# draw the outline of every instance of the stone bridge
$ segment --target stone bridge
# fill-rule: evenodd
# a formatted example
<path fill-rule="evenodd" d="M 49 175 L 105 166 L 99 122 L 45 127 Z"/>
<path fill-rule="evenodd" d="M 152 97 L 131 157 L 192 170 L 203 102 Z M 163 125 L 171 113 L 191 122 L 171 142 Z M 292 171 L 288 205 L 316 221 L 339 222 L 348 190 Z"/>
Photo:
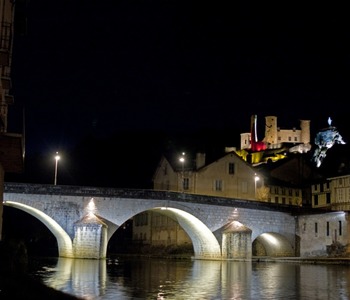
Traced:
<path fill-rule="evenodd" d="M 101 259 L 106 257 L 108 241 L 120 226 L 129 219 L 142 212 L 152 210 L 168 216 L 177 221 L 186 232 L 192 240 L 195 259 L 251 259 L 254 247 L 259 253 L 263 253 L 268 256 L 295 256 L 298 251 L 299 244 L 296 232 L 296 218 L 292 212 L 292 208 L 287 206 L 278 206 L 274 204 L 173 192 L 148 190 L 103 188 L 13 183 L 5 183 L 4 190 L 4 205 L 13 207 L 25 211 L 43 222 L 57 239 L 59 257 L 84 258 L 92 258 Z"/>

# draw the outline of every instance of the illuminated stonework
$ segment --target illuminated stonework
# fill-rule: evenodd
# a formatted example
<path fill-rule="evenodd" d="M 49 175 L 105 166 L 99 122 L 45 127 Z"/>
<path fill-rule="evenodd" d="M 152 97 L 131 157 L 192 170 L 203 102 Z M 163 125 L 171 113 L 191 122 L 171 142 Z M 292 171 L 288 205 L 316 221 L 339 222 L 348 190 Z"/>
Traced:
<path fill-rule="evenodd" d="M 107 227 L 109 227 L 91 212 L 81 220 L 74 224 L 74 232 L 75 234 L 73 242 L 73 252 L 75 258 L 83 258 L 100 259 L 106 257 L 107 245 Z"/>
<path fill-rule="evenodd" d="M 331 126 L 332 121 L 331 118 L 328 118 L 328 123 L 329 127 L 326 128 L 317 133 L 317 134 L 315 138 L 315 144 L 317 147 L 314 152 L 312 160 L 317 165 L 315 166 L 320 167 L 326 155 L 327 150 L 331 148 L 335 144 L 345 144 L 345 143 L 342 137 L 334 126 Z"/>

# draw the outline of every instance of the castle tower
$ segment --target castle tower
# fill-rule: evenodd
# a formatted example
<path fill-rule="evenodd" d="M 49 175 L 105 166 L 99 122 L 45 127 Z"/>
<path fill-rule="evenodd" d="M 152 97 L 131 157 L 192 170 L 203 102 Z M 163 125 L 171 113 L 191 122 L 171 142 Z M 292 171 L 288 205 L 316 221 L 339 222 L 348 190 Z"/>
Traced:
<path fill-rule="evenodd" d="M 301 143 L 308 144 L 310 143 L 310 120 L 300 120 L 301 135 L 300 137 Z"/>
<path fill-rule="evenodd" d="M 264 141 L 267 145 L 276 144 L 278 143 L 277 126 L 277 117 L 275 116 L 266 116 L 265 119 L 265 136 Z"/>

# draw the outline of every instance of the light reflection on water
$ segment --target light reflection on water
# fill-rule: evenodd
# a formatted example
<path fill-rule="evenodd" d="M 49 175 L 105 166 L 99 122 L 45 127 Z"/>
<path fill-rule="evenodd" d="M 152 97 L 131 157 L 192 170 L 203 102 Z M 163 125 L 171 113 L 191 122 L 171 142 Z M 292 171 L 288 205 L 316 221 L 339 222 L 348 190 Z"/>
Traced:
<path fill-rule="evenodd" d="M 60 259 L 40 260 L 32 272 L 34 276 L 40 279 L 48 286 L 89 300 L 106 299 L 116 299 L 120 300 L 131 299 L 208 299 L 212 300 L 227 299 L 336 299 L 350 299 L 350 265 L 320 265 L 289 263 L 268 263 L 194 260 L 172 260 L 144 258 L 122 258 L 110 260 L 98 260 L 58 258 Z"/>

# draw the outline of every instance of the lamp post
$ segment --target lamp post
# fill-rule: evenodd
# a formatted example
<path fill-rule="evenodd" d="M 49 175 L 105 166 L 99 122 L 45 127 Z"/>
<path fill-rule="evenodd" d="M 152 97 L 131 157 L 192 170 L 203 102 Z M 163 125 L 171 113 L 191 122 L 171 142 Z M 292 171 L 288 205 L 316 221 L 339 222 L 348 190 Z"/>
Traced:
<path fill-rule="evenodd" d="M 58 152 L 56 152 L 55 159 L 55 170 L 54 181 L 54 185 L 57 185 L 57 176 L 58 164 L 58 160 L 60 159 L 60 155 L 59 157 Z"/>
<path fill-rule="evenodd" d="M 182 192 L 184 192 L 184 166 L 185 160 L 184 155 L 185 157 L 185 152 L 182 152 L 182 155 L 179 159 L 179 160 L 182 165 L 182 177 L 181 181 L 182 187 Z"/>
<path fill-rule="evenodd" d="M 257 181 L 261 180 L 260 179 L 259 176 L 255 173 L 254 177 L 254 181 L 255 189 L 254 188 L 255 196 L 255 200 L 257 197 L 256 198 L 257 195 L 256 191 L 257 187 Z"/>

